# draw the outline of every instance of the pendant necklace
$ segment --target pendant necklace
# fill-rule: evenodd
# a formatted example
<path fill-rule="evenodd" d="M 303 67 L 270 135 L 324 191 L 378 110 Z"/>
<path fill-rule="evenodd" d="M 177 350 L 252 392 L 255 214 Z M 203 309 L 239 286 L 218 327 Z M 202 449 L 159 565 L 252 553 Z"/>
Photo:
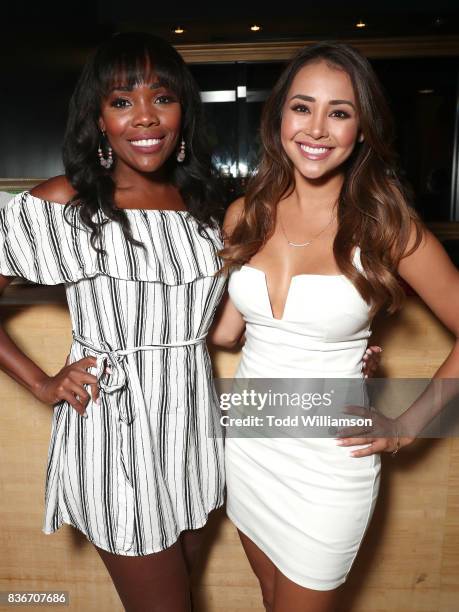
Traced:
<path fill-rule="evenodd" d="M 322 234 L 324 233 L 326 229 L 330 226 L 333 220 L 333 215 L 331 215 L 330 219 L 326 226 L 316 235 L 309 240 L 303 243 L 297 243 L 293 242 L 288 239 L 282 219 L 278 209 L 278 213 L 280 225 L 285 238 L 289 246 L 297 248 L 307 247 Z"/>

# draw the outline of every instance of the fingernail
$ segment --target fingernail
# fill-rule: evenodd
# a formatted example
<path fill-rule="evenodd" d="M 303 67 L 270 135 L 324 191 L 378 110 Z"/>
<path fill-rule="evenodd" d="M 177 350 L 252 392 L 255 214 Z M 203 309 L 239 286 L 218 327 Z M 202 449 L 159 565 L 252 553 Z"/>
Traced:
<path fill-rule="evenodd" d="M 100 397 L 98 397 L 95 401 L 96 405 L 99 406 L 100 406 Z"/>
<path fill-rule="evenodd" d="M 82 414 L 83 419 L 84 418 L 87 419 L 88 417 L 88 415 L 86 411 Z"/>
<path fill-rule="evenodd" d="M 368 374 L 365 374 L 364 377 L 366 380 L 368 378 Z"/>

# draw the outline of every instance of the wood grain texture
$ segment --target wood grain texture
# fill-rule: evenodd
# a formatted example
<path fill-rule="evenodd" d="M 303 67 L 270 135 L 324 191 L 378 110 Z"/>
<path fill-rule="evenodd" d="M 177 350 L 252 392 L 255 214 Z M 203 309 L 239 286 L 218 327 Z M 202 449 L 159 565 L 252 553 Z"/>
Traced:
<path fill-rule="evenodd" d="M 303 47 L 315 43 L 316 40 L 303 39 L 294 41 L 247 43 L 186 44 L 174 45 L 187 63 L 238 61 L 283 61 L 288 60 Z M 459 39 L 456 35 L 442 36 L 423 36 L 380 38 L 351 38 L 342 41 L 356 48 L 369 58 L 437 57 L 448 56 L 456 56 L 459 52 Z"/>
<path fill-rule="evenodd" d="M 392 458 L 384 455 L 381 492 L 374 517 L 347 584 L 342 590 L 339 612 L 456 612 L 459 607 L 459 439 L 423 441 Z M 71 527 L 65 526 L 52 536 L 42 534 L 44 474 L 50 428 L 50 409 L 40 404 L 8 377 L 0 372 L 0 405 L 2 409 L 0 435 L 0 590 L 65 590 L 70 592 L 70 611 L 118 612 L 122 610 L 117 594 L 98 556 L 84 537 Z M 263 612 L 258 586 L 242 550 L 235 529 L 219 510 L 211 518 L 207 531 L 206 555 L 195 580 L 196 612 Z M 402 312 L 388 320 L 378 319 L 372 340 L 380 342 L 384 348 L 381 372 L 390 377 L 430 377 L 450 350 L 453 339 L 416 298 L 411 298 Z M 24 350 L 50 373 L 60 368 L 65 361 L 71 337 L 68 315 L 65 306 L 48 304 L 18 308 L 2 307 L 2 322 Z M 218 376 L 229 377 L 235 372 L 239 354 L 216 351 L 212 356 Z M 31 610 L 23 605 L 16 610 Z"/>

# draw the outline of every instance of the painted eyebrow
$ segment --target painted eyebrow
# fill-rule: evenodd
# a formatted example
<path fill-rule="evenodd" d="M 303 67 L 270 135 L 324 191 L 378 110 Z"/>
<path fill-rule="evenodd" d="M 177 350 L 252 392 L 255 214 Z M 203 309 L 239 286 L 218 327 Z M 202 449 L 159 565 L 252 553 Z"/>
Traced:
<path fill-rule="evenodd" d="M 329 103 L 331 105 L 335 105 L 346 104 L 350 106 L 355 110 L 355 106 L 351 101 L 347 100 L 342 100 L 339 99 L 335 100 L 330 100 Z M 313 97 L 300 94 L 298 94 L 291 97 L 290 100 L 292 100 L 296 98 L 306 101 L 312 102 L 316 102 L 316 99 Z"/>

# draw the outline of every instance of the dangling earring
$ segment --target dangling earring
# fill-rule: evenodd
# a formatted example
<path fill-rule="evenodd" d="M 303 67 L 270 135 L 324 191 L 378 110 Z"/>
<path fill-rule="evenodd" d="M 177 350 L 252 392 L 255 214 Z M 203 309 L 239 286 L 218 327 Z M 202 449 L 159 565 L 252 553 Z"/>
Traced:
<path fill-rule="evenodd" d="M 99 143 L 98 152 L 99 162 L 102 167 L 106 169 L 110 169 L 113 163 L 113 159 L 112 150 L 111 146 L 108 144 L 108 140 L 104 131 L 102 131 L 101 141 L 104 140 L 105 147 L 107 151 L 107 155 L 108 156 L 104 157 L 104 153 L 102 147 L 102 142 Z"/>
<path fill-rule="evenodd" d="M 186 156 L 185 143 L 184 139 L 182 138 L 178 154 L 177 155 L 177 161 L 180 163 L 182 163 L 185 159 Z"/>

